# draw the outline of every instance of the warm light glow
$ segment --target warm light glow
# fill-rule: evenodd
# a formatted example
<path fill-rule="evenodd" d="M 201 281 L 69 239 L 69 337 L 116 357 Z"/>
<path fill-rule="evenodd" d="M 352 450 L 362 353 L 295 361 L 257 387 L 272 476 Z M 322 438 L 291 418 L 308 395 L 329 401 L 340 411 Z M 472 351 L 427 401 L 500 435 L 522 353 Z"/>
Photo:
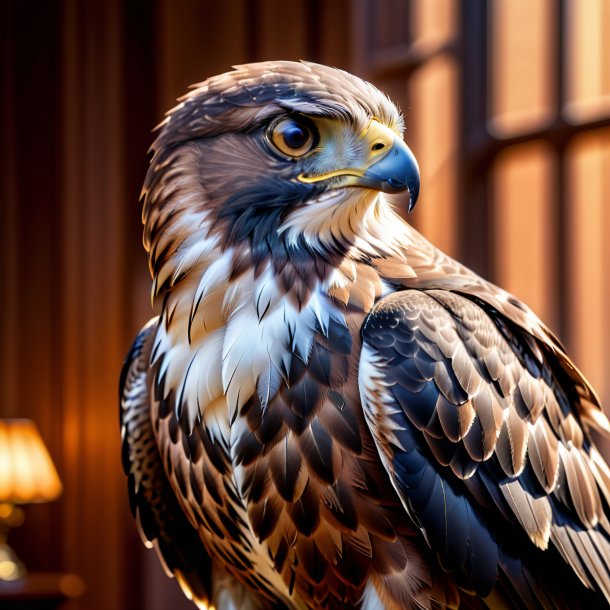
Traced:
<path fill-rule="evenodd" d="M 62 486 L 53 463 L 33 421 L 22 419 L 2 419 L 0 423 L 0 502 L 12 504 L 44 502 L 56 499 L 62 491 Z"/>
<path fill-rule="evenodd" d="M 589 0 L 581 3 L 568 2 L 566 6 L 568 14 L 566 20 L 568 47 L 567 65 L 568 69 L 566 82 L 568 103 L 566 110 L 571 119 L 577 121 L 593 120 L 607 115 L 610 108 L 610 37 L 607 32 L 610 25 L 610 4 L 605 0 Z"/>
<path fill-rule="evenodd" d="M 552 329 L 558 328 L 559 314 L 557 306 L 555 278 L 552 267 L 557 264 L 553 256 L 556 246 L 554 241 L 555 233 L 551 230 L 556 212 L 553 206 L 552 176 L 555 170 L 552 152 L 543 142 L 535 142 L 506 149 L 504 153 L 497 157 L 493 173 L 494 263 L 496 280 L 504 288 L 527 303 Z"/>
<path fill-rule="evenodd" d="M 74 574 L 68 574 L 61 577 L 59 587 L 62 593 L 69 598 L 76 598 L 81 596 L 84 592 L 86 588 L 85 584 L 82 578 Z"/>
<path fill-rule="evenodd" d="M 535 128 L 543 122 L 552 120 L 553 67 L 551 50 L 555 33 L 550 25 L 555 9 L 555 4 L 549 0 L 534 2 L 530 0 L 497 0 L 491 3 L 491 40 L 490 74 L 492 82 L 490 128 L 502 136 L 510 135 Z"/>
<path fill-rule="evenodd" d="M 457 97 L 458 75 L 457 65 L 449 57 L 439 56 L 418 69 L 410 81 L 413 110 L 411 120 L 415 123 L 409 133 L 409 143 L 417 155 L 421 170 L 422 183 L 426 184 L 426 205 L 416 208 L 410 222 L 436 245 L 452 256 L 457 254 L 457 229 L 459 225 L 456 206 L 457 180 L 455 169 L 458 150 L 456 110 L 451 104 L 447 104 L 445 100 Z"/>
<path fill-rule="evenodd" d="M 571 229 L 568 242 L 568 255 L 567 281 L 570 288 L 568 299 L 571 316 L 569 338 L 570 353 L 577 365 L 582 368 L 593 385 L 604 397 L 610 397 L 610 381 L 608 377 L 608 347 L 610 339 L 610 323 L 608 319 L 608 297 L 610 293 L 610 270 L 607 252 L 607 237 L 610 226 L 610 214 L 608 208 L 608 194 L 610 190 L 610 129 L 592 131 L 575 139 L 568 150 L 568 209 L 567 226 Z"/>
<path fill-rule="evenodd" d="M 9 581 L 17 578 L 18 572 L 18 568 L 17 564 L 12 561 L 6 560 L 0 562 L 0 579 Z"/>

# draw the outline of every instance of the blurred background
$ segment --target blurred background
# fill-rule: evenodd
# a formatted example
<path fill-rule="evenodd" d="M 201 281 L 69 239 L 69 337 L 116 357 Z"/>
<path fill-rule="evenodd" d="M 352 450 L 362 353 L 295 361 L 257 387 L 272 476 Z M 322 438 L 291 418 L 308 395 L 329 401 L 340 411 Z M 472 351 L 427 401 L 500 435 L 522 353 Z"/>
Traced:
<path fill-rule="evenodd" d="M 308 59 L 347 69 L 375 83 L 397 102 L 407 118 L 405 138 L 421 164 L 421 198 L 409 221 L 443 249 L 525 300 L 555 331 L 606 402 L 610 405 L 610 261 L 607 237 L 610 232 L 610 4 L 605 0 L 290 0 L 177 0 L 37 1 L 1 0 L 0 29 L 1 60 L 0 87 L 1 154 L 0 173 L 0 417 L 30 417 L 36 422 L 63 482 L 64 492 L 56 502 L 26 506 L 26 523 L 11 534 L 13 545 L 31 571 L 77 572 L 86 581 L 86 593 L 64 607 L 74 610 L 190 608 L 174 583 L 164 577 L 153 552 L 143 549 L 129 513 L 125 481 L 120 464 L 117 386 L 121 362 L 139 328 L 150 316 L 150 281 L 141 240 L 139 192 L 147 168 L 152 129 L 190 84 L 244 62 L 272 59 Z"/>

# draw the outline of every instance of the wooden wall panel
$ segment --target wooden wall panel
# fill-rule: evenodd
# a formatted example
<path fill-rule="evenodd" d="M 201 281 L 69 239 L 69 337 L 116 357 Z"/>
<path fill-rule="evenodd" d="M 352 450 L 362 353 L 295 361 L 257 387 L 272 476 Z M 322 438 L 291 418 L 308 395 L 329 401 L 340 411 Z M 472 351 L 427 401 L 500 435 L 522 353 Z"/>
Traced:
<path fill-rule="evenodd" d="M 2 3 L 1 36 L 2 42 L 2 89 L 0 114 L 2 123 L 2 180 L 0 185 L 2 258 L 0 298 L 1 339 L 0 382 L 3 392 L 0 408 L 0 417 L 18 416 L 34 418 L 51 451 L 57 456 L 60 446 L 58 431 L 61 419 L 57 379 L 59 367 L 50 347 L 58 344 L 59 334 L 56 324 L 58 313 L 57 267 L 58 243 L 55 237 L 61 224 L 57 216 L 59 173 L 59 127 L 54 120 L 59 107 L 59 83 L 54 79 L 61 51 L 53 29 L 59 21 L 59 9 L 49 2 L 33 14 L 23 3 Z M 50 560 L 60 533 L 58 529 L 47 527 L 57 509 L 57 504 L 29 508 L 27 525 L 14 532 L 11 539 L 22 549 L 23 559 L 35 567 Z M 19 36 L 26 26 L 29 37 Z M 31 39 L 39 43 L 32 46 Z"/>
<path fill-rule="evenodd" d="M 263 0 L 258 2 L 254 21 L 248 24 L 253 30 L 256 41 L 257 58 L 263 61 L 281 59 L 293 60 L 306 59 L 311 50 L 308 46 L 308 27 L 310 20 L 315 18 L 308 9 L 311 3 L 304 0 L 292 0 L 291 5 L 291 10 L 287 11 L 284 0 Z"/>
<path fill-rule="evenodd" d="M 557 34 L 549 24 L 556 9 L 556 3 L 549 0 L 539 0 L 533 3 L 528 0 L 498 0 L 491 4 L 491 27 L 490 42 L 491 46 L 490 97 L 493 126 L 500 133 L 508 133 L 537 126 L 543 120 L 552 120 L 554 79 L 556 74 L 553 62 L 553 37 Z"/>
<path fill-rule="evenodd" d="M 237 0 L 230 2 L 218 2 L 214 0 L 185 0 L 178 2 L 167 0 L 159 0 L 156 19 L 158 104 L 157 113 L 160 121 L 164 113 L 175 105 L 176 98 L 186 93 L 189 85 L 199 82 L 210 76 L 227 71 L 233 65 L 249 61 L 248 50 L 251 45 L 249 28 L 253 25 L 248 22 L 249 13 L 247 9 L 248 0 Z"/>
<path fill-rule="evenodd" d="M 418 204 L 408 221 L 437 246 L 452 256 L 458 256 L 458 226 L 456 160 L 458 144 L 457 121 L 457 105 L 451 102 L 457 98 L 457 69 L 453 58 L 441 55 L 427 62 L 416 71 L 410 81 L 410 108 L 405 118 L 407 127 L 405 137 L 419 161 L 422 187 Z"/>
<path fill-rule="evenodd" d="M 313 25 L 316 43 L 316 47 L 310 59 L 322 62 L 332 66 L 348 70 L 352 69 L 350 53 L 351 16 L 353 12 L 353 0 L 335 0 L 331 2 L 318 0 L 317 5 L 318 16 Z"/>
<path fill-rule="evenodd" d="M 566 272 L 570 286 L 569 303 L 571 315 L 568 331 L 569 344 L 576 362 L 586 374 L 606 404 L 610 406 L 610 380 L 608 358 L 610 339 L 610 321 L 608 317 L 608 303 L 610 299 L 610 272 L 608 248 L 608 236 L 610 229 L 610 213 L 608 206 L 610 187 L 610 129 L 598 133 L 586 134 L 575 141 L 569 152 L 569 198 L 572 203 L 569 212 L 569 225 L 571 229 L 567 245 L 569 265 Z"/>
<path fill-rule="evenodd" d="M 64 485 L 63 498 L 52 504 L 26 507 L 27 521 L 11 538 L 31 570 L 73 571 L 84 577 L 88 591 L 73 609 L 140 608 L 138 556 L 143 551 L 129 513 L 124 478 L 121 472 L 117 398 L 117 382 L 121 364 L 132 337 L 131 242 L 141 253 L 138 193 L 145 169 L 153 113 L 136 107 L 151 90 L 131 82 L 147 53 L 144 31 L 151 15 L 151 3 L 133 2 L 128 9 L 118 0 L 102 4 L 69 1 L 40 3 L 34 12 L 25 2 L 2 2 L 2 75 L 2 166 L 0 239 L 2 268 L 0 376 L 4 397 L 0 405 L 0 416 L 25 416 L 35 419 L 55 461 Z M 141 169 L 132 178 L 127 172 L 136 165 Z M 125 160 L 136 148 L 138 160 Z M 147 108 L 154 106 L 154 99 L 146 99 Z M 128 47 L 136 39 L 141 47 Z"/>
<path fill-rule="evenodd" d="M 567 3 L 568 17 L 566 21 L 566 35 L 569 45 L 569 52 L 567 60 L 567 97 L 569 104 L 567 109 L 572 119 L 581 120 L 594 119 L 600 116 L 607 116 L 610 112 L 610 35 L 610 3 L 604 0 L 589 0 L 588 2 L 574 3 Z"/>
<path fill-rule="evenodd" d="M 62 277 L 62 405 L 64 417 L 63 475 L 66 491 L 62 514 L 64 526 L 63 549 L 63 568 L 81 574 L 87 583 L 86 596 L 74 607 L 99 609 L 124 606 L 128 577 L 128 509 L 124 501 L 125 485 L 120 474 L 120 441 L 118 433 L 116 380 L 126 348 L 125 335 L 129 300 L 125 279 L 126 265 L 124 232 L 126 211 L 123 139 L 125 124 L 122 79 L 123 45 L 122 32 L 123 18 L 121 4 L 115 0 L 102 5 L 66 0 L 63 25 L 64 61 L 64 102 L 62 120 L 64 128 L 62 204 L 59 211 L 62 222 L 60 237 L 63 249 L 61 261 Z"/>
<path fill-rule="evenodd" d="M 528 304 L 539 317 L 556 333 L 559 327 L 559 306 L 555 278 L 556 258 L 552 255 L 556 247 L 556 213 L 552 205 L 554 194 L 552 188 L 554 171 L 552 151 L 542 143 L 537 143 L 511 148 L 498 157 L 494 166 L 492 198 L 494 225 L 491 229 L 495 266 L 494 272 L 495 282 Z"/>
<path fill-rule="evenodd" d="M 0 165 L 0 208 L 3 220 L 0 224 L 0 276 L 2 280 L 2 289 L 0 293 L 0 335 L 2 339 L 2 349 L 0 349 L 0 384 L 3 390 L 0 411 L 3 417 L 15 416 L 18 411 L 17 368 L 15 352 L 18 341 L 18 332 L 17 317 L 18 311 L 17 234 L 18 212 L 17 158 L 16 90 L 14 7 L 9 3 L 1 3 L 0 8 L 0 42 L 2 53 L 0 67 L 0 78 L 3 93 L 0 97 L 0 126 L 3 136 L 0 140 L 0 150 L 3 161 Z"/>

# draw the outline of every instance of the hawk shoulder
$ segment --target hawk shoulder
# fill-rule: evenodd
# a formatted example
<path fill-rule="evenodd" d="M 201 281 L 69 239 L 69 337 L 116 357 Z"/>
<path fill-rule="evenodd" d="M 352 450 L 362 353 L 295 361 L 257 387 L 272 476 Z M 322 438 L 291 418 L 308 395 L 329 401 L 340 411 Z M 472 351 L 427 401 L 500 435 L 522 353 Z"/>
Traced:
<path fill-rule="evenodd" d="M 528 565 L 541 550 L 557 557 L 553 565 L 568 564 L 587 588 L 601 591 L 610 600 L 610 526 L 607 515 L 609 494 L 607 469 L 589 438 L 587 427 L 580 417 L 580 395 L 569 381 L 574 375 L 562 369 L 560 358 L 552 360 L 532 336 L 497 311 L 465 296 L 441 289 L 397 291 L 381 300 L 363 323 L 359 381 L 364 413 L 386 470 L 410 517 L 419 526 L 444 568 L 456 573 L 462 584 L 482 596 L 489 595 L 498 577 L 516 580 L 522 598 L 543 596 L 543 579 L 537 577 L 534 591 Z"/>

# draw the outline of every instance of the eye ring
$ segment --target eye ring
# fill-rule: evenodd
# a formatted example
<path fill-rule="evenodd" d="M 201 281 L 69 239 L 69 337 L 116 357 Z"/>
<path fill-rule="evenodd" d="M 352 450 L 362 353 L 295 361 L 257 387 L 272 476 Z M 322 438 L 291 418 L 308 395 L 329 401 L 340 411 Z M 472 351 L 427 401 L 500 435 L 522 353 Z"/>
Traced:
<path fill-rule="evenodd" d="M 300 157 L 308 153 L 315 146 L 317 139 L 317 133 L 313 125 L 308 121 L 299 117 L 290 116 L 284 117 L 272 124 L 269 132 L 268 137 L 273 146 L 277 149 L 284 155 L 294 158 Z"/>

